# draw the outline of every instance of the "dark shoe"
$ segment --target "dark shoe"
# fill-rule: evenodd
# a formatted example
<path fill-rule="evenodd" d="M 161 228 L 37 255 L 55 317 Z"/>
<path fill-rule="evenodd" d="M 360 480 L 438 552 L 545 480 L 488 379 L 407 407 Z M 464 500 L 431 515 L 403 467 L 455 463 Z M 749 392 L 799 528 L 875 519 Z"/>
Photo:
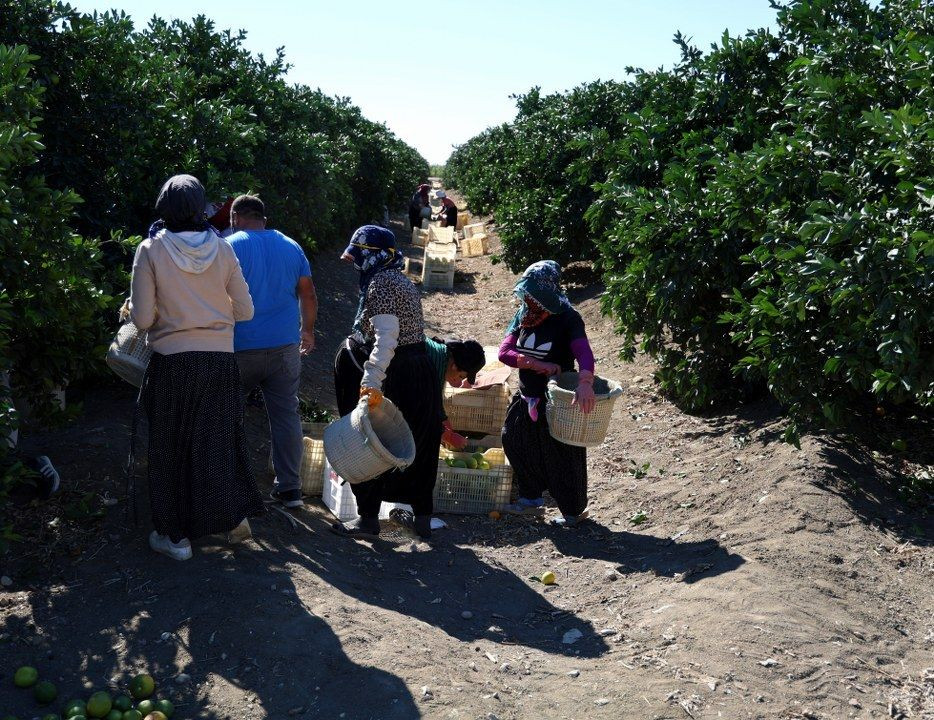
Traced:
<path fill-rule="evenodd" d="M 432 536 L 431 523 L 431 515 L 416 515 L 414 518 L 414 527 L 415 531 L 420 538 L 424 540 L 430 540 Z"/>
<path fill-rule="evenodd" d="M 377 539 L 380 532 L 379 520 L 376 518 L 364 518 L 360 517 L 352 521 L 346 523 L 338 522 L 333 523 L 331 527 L 332 532 L 339 535 L 352 538 L 362 538 Z"/>
<path fill-rule="evenodd" d="M 415 519 L 413 513 L 408 510 L 400 508 L 395 508 L 389 511 L 389 519 L 396 524 L 406 529 L 415 531 Z"/>
<path fill-rule="evenodd" d="M 302 499 L 302 494 L 300 489 L 280 491 L 275 490 L 271 491 L 270 496 L 272 499 L 279 502 L 287 508 L 294 508 L 301 507 L 305 504 Z"/>
<path fill-rule="evenodd" d="M 53 494 L 59 490 L 60 484 L 60 477 L 58 473 L 47 456 L 44 455 L 25 459 L 25 464 L 34 472 L 38 475 L 36 482 L 36 487 L 40 498 L 44 500 L 49 498 Z"/>

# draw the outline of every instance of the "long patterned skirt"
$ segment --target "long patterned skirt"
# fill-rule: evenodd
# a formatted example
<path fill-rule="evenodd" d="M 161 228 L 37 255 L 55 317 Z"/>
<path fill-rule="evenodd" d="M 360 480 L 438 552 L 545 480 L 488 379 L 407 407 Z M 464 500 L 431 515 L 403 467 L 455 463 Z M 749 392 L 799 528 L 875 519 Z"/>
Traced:
<path fill-rule="evenodd" d="M 540 498 L 546 488 L 557 504 L 562 514 L 568 516 L 578 516 L 587 507 L 587 481 L 586 448 L 571 446 L 554 439 L 549 432 L 546 415 L 545 398 L 540 402 L 538 421 L 533 421 L 529 416 L 526 401 L 517 393 L 507 411 L 503 432 L 503 449 L 513 467 L 514 475 L 521 497 L 532 499 Z"/>
<path fill-rule="evenodd" d="M 148 471 L 150 506 L 155 530 L 175 541 L 230 531 L 245 518 L 262 514 L 264 505 L 253 476 L 243 422 L 243 405 L 238 367 L 233 353 L 215 352 L 184 352 L 168 355 L 154 353 L 144 378 L 140 398 L 149 426 Z"/>

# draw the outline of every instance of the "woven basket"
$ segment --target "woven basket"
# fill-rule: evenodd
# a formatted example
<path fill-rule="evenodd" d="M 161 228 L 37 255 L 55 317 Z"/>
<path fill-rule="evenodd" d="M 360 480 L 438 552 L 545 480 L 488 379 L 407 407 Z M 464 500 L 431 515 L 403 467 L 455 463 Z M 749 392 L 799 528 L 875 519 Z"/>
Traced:
<path fill-rule="evenodd" d="M 416 449 L 413 436 L 401 412 L 388 398 L 384 398 L 381 404 L 375 408 L 369 408 L 366 399 L 362 399 L 351 413 L 330 424 L 324 431 L 324 449 L 328 462 L 340 477 L 352 483 L 358 483 L 368 481 L 391 469 L 403 470 L 414 461 Z"/>
<path fill-rule="evenodd" d="M 106 361 L 109 366 L 120 378 L 139 388 L 152 354 L 152 349 L 148 342 L 148 333 L 137 328 L 132 322 L 128 320 L 117 332 L 107 352 Z"/>
<path fill-rule="evenodd" d="M 581 447 L 591 447 L 600 445 L 606 437 L 615 401 L 622 393 L 622 387 L 614 381 L 595 376 L 593 385 L 596 401 L 595 409 L 590 414 L 584 414 L 576 405 L 572 405 L 578 383 L 578 372 L 565 372 L 548 381 L 546 415 L 550 433 L 553 438 L 565 444 Z"/>

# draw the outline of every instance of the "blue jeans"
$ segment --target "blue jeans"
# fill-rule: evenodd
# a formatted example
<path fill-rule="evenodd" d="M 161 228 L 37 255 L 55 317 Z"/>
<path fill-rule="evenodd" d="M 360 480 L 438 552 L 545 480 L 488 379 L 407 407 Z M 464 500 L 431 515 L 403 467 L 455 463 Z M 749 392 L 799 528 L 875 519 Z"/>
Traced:
<path fill-rule="evenodd" d="M 235 353 L 240 372 L 242 392 L 245 396 L 257 386 L 261 388 L 269 421 L 274 469 L 276 473 L 275 489 L 282 492 L 302 488 L 299 474 L 303 451 L 301 422 L 298 410 L 298 394 L 301 370 L 300 346 L 296 343 L 272 348 L 244 350 Z"/>

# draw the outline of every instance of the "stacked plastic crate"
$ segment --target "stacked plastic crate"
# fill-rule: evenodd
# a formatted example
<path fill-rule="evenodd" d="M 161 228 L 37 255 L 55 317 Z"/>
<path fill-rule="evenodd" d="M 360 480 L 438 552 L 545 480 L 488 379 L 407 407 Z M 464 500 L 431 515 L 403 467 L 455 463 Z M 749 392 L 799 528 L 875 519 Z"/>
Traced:
<path fill-rule="evenodd" d="M 435 242 L 429 241 L 425 248 L 422 273 L 422 285 L 426 288 L 433 288 L 452 289 L 454 282 L 454 272 L 457 249 L 456 243 L 450 242 Z"/>

